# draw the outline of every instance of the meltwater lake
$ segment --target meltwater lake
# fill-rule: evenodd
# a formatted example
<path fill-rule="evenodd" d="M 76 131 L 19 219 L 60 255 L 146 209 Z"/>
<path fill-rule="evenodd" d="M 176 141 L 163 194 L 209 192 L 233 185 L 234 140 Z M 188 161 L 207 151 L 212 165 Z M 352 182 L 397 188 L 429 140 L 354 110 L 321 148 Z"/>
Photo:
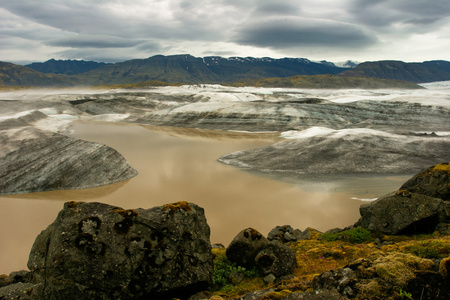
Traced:
<path fill-rule="evenodd" d="M 120 152 L 139 175 L 127 181 L 94 189 L 57 191 L 4 196 L 0 198 L 0 274 L 25 269 L 29 252 L 36 236 L 54 220 L 66 201 L 96 201 L 127 208 L 148 208 L 178 201 L 192 202 L 204 208 L 211 231 L 211 243 L 221 243 L 227 246 L 238 232 L 248 227 L 253 227 L 265 235 L 275 226 L 288 224 L 303 231 L 307 226 L 323 231 L 337 227 L 345 227 L 353 224 L 359 217 L 359 207 L 362 203 L 384 195 L 399 188 L 411 175 L 344 176 L 328 177 L 324 179 L 305 179 L 291 180 L 255 174 L 216 162 L 220 156 L 236 151 L 270 145 L 280 140 L 280 132 L 260 133 L 250 133 L 150 126 L 123 123 L 89 122 L 76 121 L 72 125 L 73 137 L 105 144 Z"/>

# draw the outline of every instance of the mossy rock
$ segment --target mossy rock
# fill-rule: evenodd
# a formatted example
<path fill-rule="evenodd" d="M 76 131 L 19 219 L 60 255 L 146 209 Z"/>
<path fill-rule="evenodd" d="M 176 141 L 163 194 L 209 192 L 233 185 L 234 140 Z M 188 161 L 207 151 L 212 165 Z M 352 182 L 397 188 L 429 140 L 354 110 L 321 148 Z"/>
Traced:
<path fill-rule="evenodd" d="M 448 257 L 443 259 L 442 259 L 439 266 L 439 271 L 443 277 L 444 277 L 447 282 L 450 282 L 450 257 Z"/>
<path fill-rule="evenodd" d="M 359 283 L 356 284 L 355 287 L 358 292 L 358 299 L 379 299 L 382 295 L 383 291 L 383 287 L 379 285 L 377 281 L 375 280 L 368 280 L 367 282 L 363 282 Z"/>
<path fill-rule="evenodd" d="M 403 186 L 399 189 L 411 191 L 409 192 L 420 194 L 445 200 L 450 200 L 450 162 L 444 162 L 430 167 L 422 171 L 414 176 L 402 185 Z"/>
<path fill-rule="evenodd" d="M 381 278 L 395 286 L 401 287 L 405 287 L 409 281 L 415 278 L 414 272 L 417 270 L 431 270 L 434 266 L 434 262 L 428 259 L 420 258 L 411 254 L 407 254 L 395 252 L 385 256 L 380 257 L 374 261 L 374 265 L 376 272 Z"/>

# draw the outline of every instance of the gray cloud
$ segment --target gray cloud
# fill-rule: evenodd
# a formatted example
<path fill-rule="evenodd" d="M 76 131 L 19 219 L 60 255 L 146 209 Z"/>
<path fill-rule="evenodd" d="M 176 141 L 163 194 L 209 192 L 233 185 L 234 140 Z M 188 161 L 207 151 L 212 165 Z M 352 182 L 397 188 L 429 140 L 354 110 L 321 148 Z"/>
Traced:
<path fill-rule="evenodd" d="M 450 0 L 420 0 L 282 0 L 135 0 L 131 1 L 119 0 L 16 0 L 0 2 L 2 45 L 7 45 L 8 51 L 3 51 L 6 46 L 2 47 L 2 54 L 16 56 L 16 60 L 25 60 L 28 56 L 88 59 L 105 57 L 118 59 L 147 57 L 156 54 L 174 54 L 178 50 L 198 56 L 216 54 L 238 56 L 254 56 L 261 55 L 278 57 L 297 53 L 301 50 L 320 59 L 332 60 L 332 56 L 361 56 L 364 50 L 368 58 L 375 61 L 382 51 L 385 56 L 401 59 L 408 47 L 416 49 L 422 45 L 408 44 L 417 40 L 417 35 L 430 33 L 439 48 L 434 55 L 442 59 L 448 59 L 448 53 L 443 51 L 450 42 L 447 32 L 450 28 Z M 26 56 L 23 45 L 29 45 L 30 51 Z M 415 55 L 426 56 L 425 52 L 417 51 Z M 429 46 L 428 51 L 435 53 Z"/>
<path fill-rule="evenodd" d="M 294 47 L 317 47 L 321 46 L 332 47 L 364 47 L 376 42 L 376 38 L 371 34 L 354 25 L 326 20 L 298 18 L 287 18 L 277 19 L 263 20 L 251 23 L 247 25 L 236 34 L 235 41 L 242 44 L 273 48 L 277 49 L 286 47 L 290 48 Z"/>
<path fill-rule="evenodd" d="M 301 9 L 299 1 L 286 0 L 285 1 L 273 0 L 262 0 L 264 1 L 259 1 L 255 4 L 257 5 L 253 13 L 254 16 L 262 15 L 264 16 L 283 15 L 287 16 L 298 15 L 301 13 Z"/>
<path fill-rule="evenodd" d="M 69 37 L 47 41 L 46 44 L 52 46 L 62 47 L 79 48 L 126 48 L 133 47 L 142 43 L 142 40 L 137 40 L 111 36 L 103 35 L 76 35 L 78 36 Z"/>
<path fill-rule="evenodd" d="M 56 52 L 55 55 L 58 57 L 74 59 L 82 59 L 88 61 L 93 61 L 111 63 L 119 62 L 127 60 L 135 59 L 137 57 L 132 54 L 128 54 L 128 55 L 119 49 L 109 49 L 106 51 L 101 52 L 96 49 L 80 49 L 76 48 L 74 49 L 70 49 Z"/>
<path fill-rule="evenodd" d="M 402 24 L 417 25 L 414 30 L 426 31 L 428 28 L 422 26 L 436 24 L 446 19 L 448 21 L 450 14 L 450 1 L 446 0 L 435 0 L 431 1 L 415 0 L 384 0 L 380 1 L 364 0 L 353 0 L 349 9 L 359 23 L 371 26 L 391 28 L 394 24 Z"/>

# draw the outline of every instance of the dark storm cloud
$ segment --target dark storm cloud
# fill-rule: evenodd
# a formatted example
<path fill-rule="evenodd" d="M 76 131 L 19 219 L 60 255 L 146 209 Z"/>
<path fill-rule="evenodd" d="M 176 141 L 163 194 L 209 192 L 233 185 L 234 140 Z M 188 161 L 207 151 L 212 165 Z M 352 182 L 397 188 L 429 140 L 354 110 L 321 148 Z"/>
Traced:
<path fill-rule="evenodd" d="M 276 48 L 315 47 L 319 46 L 334 47 L 362 47 L 375 43 L 376 39 L 373 35 L 354 25 L 331 21 L 300 18 L 285 18 L 279 19 L 263 20 L 246 25 L 235 37 L 236 42 L 244 44 L 265 47 Z"/>
<path fill-rule="evenodd" d="M 19 0 L 17 1 L 6 1 L 2 5 L 2 7 L 17 15 L 33 21 L 37 23 L 73 32 L 79 32 L 87 30 L 92 30 L 93 26 L 97 26 L 96 31 L 103 27 L 105 29 L 109 26 L 114 25 L 112 21 L 105 17 L 99 10 L 95 2 L 70 1 L 60 2 L 62 1 L 44 0 L 37 1 L 29 0 Z M 97 4 L 101 2 L 100 0 Z"/>
<path fill-rule="evenodd" d="M 402 24 L 418 25 L 418 26 L 435 24 L 445 19 L 448 19 L 450 15 L 450 1 L 446 0 L 435 0 L 431 1 L 417 0 L 384 0 L 380 1 L 364 0 L 352 0 L 349 9 L 360 23 L 372 26 L 385 27 L 389 27 L 395 24 Z"/>
<path fill-rule="evenodd" d="M 113 58 L 146 57 L 156 54 L 167 54 L 188 53 L 198 56 L 213 53 L 236 56 L 250 56 L 263 55 L 279 57 L 304 50 L 308 53 L 327 55 L 331 53 L 360 54 L 364 51 L 370 51 L 376 56 L 384 46 L 388 56 L 397 51 L 401 56 L 408 47 L 417 49 L 418 44 L 407 44 L 418 40 L 420 34 L 439 45 L 439 53 L 446 53 L 450 20 L 450 0 L 338 0 L 147 0 L 13 0 L 0 2 L 0 35 L 2 39 L 2 54 L 25 59 L 30 55 L 49 58 L 56 55 L 62 58 L 88 58 L 106 56 Z M 34 50 L 28 54 L 25 48 Z"/>

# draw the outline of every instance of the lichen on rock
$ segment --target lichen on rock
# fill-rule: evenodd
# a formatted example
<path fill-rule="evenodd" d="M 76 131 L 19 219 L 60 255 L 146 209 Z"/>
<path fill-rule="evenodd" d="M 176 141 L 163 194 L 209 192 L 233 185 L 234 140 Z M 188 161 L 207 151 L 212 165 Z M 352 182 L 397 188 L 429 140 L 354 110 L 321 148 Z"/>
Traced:
<path fill-rule="evenodd" d="M 170 297 L 184 297 L 208 288 L 212 280 L 212 256 L 209 238 L 210 230 L 205 218 L 203 209 L 192 203 L 185 204 L 190 208 L 187 214 L 175 210 L 169 218 L 162 207 L 128 210 L 100 203 L 78 203 L 70 202 L 65 204 L 64 208 L 53 223 L 37 237 L 30 254 L 28 266 L 37 282 L 34 293 L 36 297 L 44 299 L 131 299 L 147 297 L 154 299 Z"/>

